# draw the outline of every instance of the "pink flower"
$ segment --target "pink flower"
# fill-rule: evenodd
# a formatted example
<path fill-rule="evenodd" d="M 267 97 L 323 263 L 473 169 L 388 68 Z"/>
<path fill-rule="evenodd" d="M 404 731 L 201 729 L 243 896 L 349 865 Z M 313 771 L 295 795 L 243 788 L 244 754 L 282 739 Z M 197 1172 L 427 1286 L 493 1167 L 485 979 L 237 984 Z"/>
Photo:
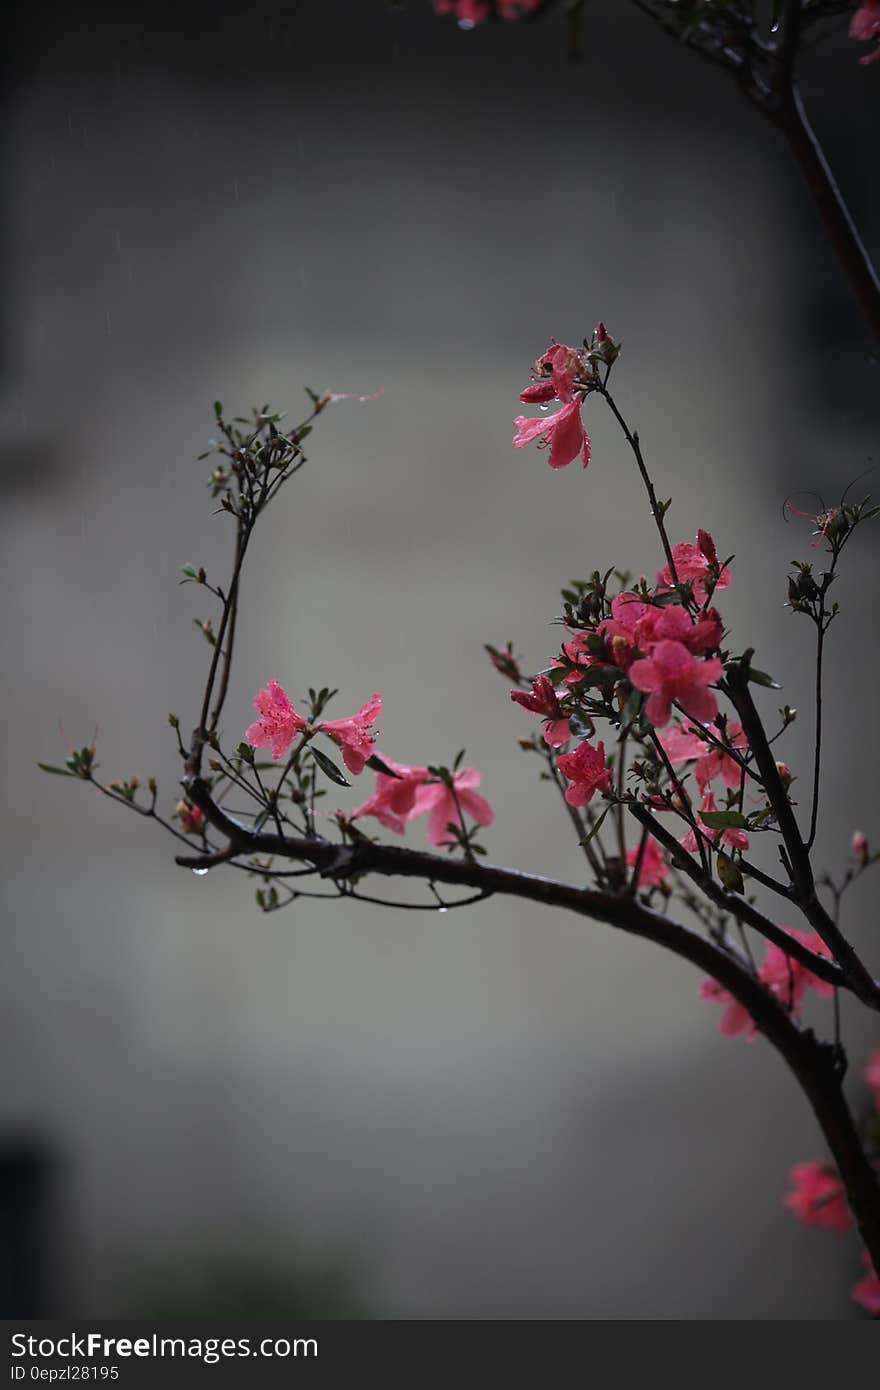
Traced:
<path fill-rule="evenodd" d="M 868 842 L 866 836 L 860 831 L 854 831 L 852 836 L 851 847 L 853 856 L 862 866 L 866 865 L 869 859 L 870 855 Z"/>
<path fill-rule="evenodd" d="M 676 725 L 666 733 L 659 735 L 659 740 L 669 760 L 673 764 L 692 760 L 702 757 L 710 746 L 690 728 Z"/>
<path fill-rule="evenodd" d="M 738 788 L 741 781 L 741 767 L 730 754 L 709 743 L 706 753 L 699 758 L 694 771 L 696 779 L 701 791 L 705 791 L 707 784 L 719 776 L 728 788 Z M 733 748 L 744 752 L 748 750 L 748 741 L 739 722 L 728 722 L 726 729 L 727 742 Z"/>
<path fill-rule="evenodd" d="M 735 849 L 744 850 L 749 847 L 749 838 L 745 831 L 736 827 L 727 827 L 721 832 L 720 843 L 728 845 Z M 691 853 L 696 852 L 698 847 L 696 831 L 691 827 L 680 840 L 681 847 Z M 711 790 L 705 790 L 699 811 L 712 813 L 718 810 Z M 695 817 L 698 825 L 710 842 L 714 842 L 720 832 L 706 825 L 700 814 L 696 812 Z"/>
<path fill-rule="evenodd" d="M 566 345 L 553 342 L 544 354 L 537 359 L 532 370 L 535 382 L 520 393 L 520 400 L 526 403 L 545 403 L 555 398 L 566 404 L 573 399 L 575 381 L 586 369 L 586 364 L 582 355 Z"/>
<path fill-rule="evenodd" d="M 430 843 L 437 846 L 454 843 L 453 838 L 447 828 L 449 824 L 459 825 L 459 815 L 451 790 L 439 780 L 421 785 L 417 790 L 413 814 L 418 815 L 428 811 L 427 836 Z M 481 826 L 488 826 L 494 821 L 494 811 L 487 799 L 473 790 L 481 781 L 481 774 L 476 769 L 464 768 L 455 773 L 453 779 L 456 795 L 463 815 L 468 815 Z"/>
<path fill-rule="evenodd" d="M 382 760 L 397 776 L 377 772 L 374 793 L 351 814 L 349 819 L 365 816 L 375 816 L 383 826 L 402 834 L 407 822 L 419 813 L 415 804 L 417 790 L 429 776 L 427 767 L 400 765 L 383 756 Z"/>
<path fill-rule="evenodd" d="M 594 748 L 586 739 L 572 752 L 557 757 L 557 768 L 571 784 L 564 793 L 566 802 L 575 807 L 581 807 L 588 804 L 596 791 L 605 791 L 611 786 L 612 772 L 606 767 L 604 745 L 601 741 Z"/>
<path fill-rule="evenodd" d="M 767 947 L 764 963 L 759 972 L 759 977 L 762 982 L 786 1009 L 799 1017 L 805 992 L 809 987 L 819 997 L 830 997 L 835 986 L 815 974 L 804 965 L 784 952 L 780 947 L 771 943 Z M 817 933 L 806 933 L 786 926 L 785 931 L 800 941 L 806 948 L 830 960 L 830 951 Z"/>
<path fill-rule="evenodd" d="M 517 432 L 512 441 L 514 447 L 521 448 L 538 440 L 549 446 L 548 462 L 551 468 L 559 469 L 568 465 L 579 455 L 586 469 L 590 460 L 590 443 L 581 418 L 581 404 L 579 399 L 572 399 L 554 414 L 543 418 L 516 417 L 515 424 Z"/>
<path fill-rule="evenodd" d="M 805 966 L 772 943 L 767 946 L 764 963 L 758 972 L 758 979 L 783 1007 L 798 1018 L 805 990 L 809 987 L 818 995 L 826 996 L 833 993 L 833 985 L 817 976 Z M 749 1013 L 725 990 L 713 980 L 706 980 L 700 985 L 699 997 L 728 1005 L 721 1021 L 720 1030 L 724 1036 L 733 1037 L 747 1030 L 749 1038 L 755 1037 L 756 1029 Z M 809 949 L 829 959 L 831 954 L 816 933 L 807 934 L 791 928 L 784 928 L 789 934 L 796 937 Z"/>
<path fill-rule="evenodd" d="M 641 864 L 635 886 L 641 888 L 659 886 L 667 879 L 669 870 L 658 843 L 653 837 L 649 837 L 646 842 Z M 638 846 L 635 846 L 626 853 L 626 862 L 631 867 L 635 866 L 638 856 Z"/>
<path fill-rule="evenodd" d="M 567 741 L 570 736 L 569 722 L 560 704 L 552 683 L 546 675 L 542 674 L 533 679 L 531 691 L 511 690 L 511 699 L 530 711 L 544 716 L 544 739 L 552 747 L 558 747 Z"/>
<path fill-rule="evenodd" d="M 698 988 L 699 998 L 725 1005 L 719 1026 L 719 1030 L 723 1036 L 731 1038 L 744 1033 L 750 1041 L 756 1036 L 756 1026 L 746 1008 L 742 1005 L 714 979 L 708 978 L 702 981 Z"/>
<path fill-rule="evenodd" d="M 297 713 L 282 686 L 276 680 L 270 680 L 265 688 L 260 690 L 254 697 L 253 704 L 260 718 L 249 726 L 245 733 L 245 740 L 254 747 L 271 747 L 273 759 L 278 760 L 285 754 L 298 734 L 309 727 L 307 721 Z"/>
<path fill-rule="evenodd" d="M 867 1273 L 851 1287 L 851 1298 L 869 1313 L 876 1317 L 880 1317 L 880 1281 L 868 1251 L 864 1251 L 862 1257 Z"/>
<path fill-rule="evenodd" d="M 662 640 L 655 647 L 651 656 L 634 661 L 629 673 L 630 680 L 637 689 L 650 693 L 647 705 L 647 716 L 655 727 L 662 727 L 670 720 L 672 701 L 677 701 L 688 715 L 705 723 L 711 722 L 717 714 L 716 700 L 707 687 L 722 676 L 723 666 L 719 658 L 697 660 L 680 641 Z"/>
<path fill-rule="evenodd" d="M 673 546 L 672 554 L 678 582 L 692 581 L 694 597 L 701 603 L 706 601 L 711 583 L 710 567 L 718 564 L 714 544 L 710 534 L 700 529 L 696 544 L 682 542 Z M 672 587 L 672 576 L 668 563 L 657 574 L 658 589 L 668 589 Z M 723 568 L 714 582 L 714 588 L 719 589 L 727 587 L 731 578 L 729 569 Z"/>
<path fill-rule="evenodd" d="M 880 0 L 863 0 L 862 4 L 852 17 L 849 28 L 849 37 L 857 41 L 868 42 L 880 38 Z M 880 45 L 876 45 L 873 51 L 860 58 L 861 65 L 866 65 L 880 58 Z"/>
<path fill-rule="evenodd" d="M 351 773 L 357 776 L 362 771 L 366 761 L 372 755 L 375 741 L 375 734 L 369 734 L 368 729 L 374 722 L 381 710 L 382 704 L 381 696 L 375 692 L 354 716 L 323 722 L 319 727 L 341 747 L 344 763 Z"/>
<path fill-rule="evenodd" d="M 853 1221 L 839 1174 L 831 1165 L 818 1161 L 808 1161 L 795 1164 L 791 1169 L 789 1177 L 792 1188 L 785 1198 L 785 1204 L 801 1220 L 807 1224 L 827 1229 L 847 1231 L 853 1227 Z"/>
<path fill-rule="evenodd" d="M 880 1046 L 872 1053 L 865 1071 L 865 1080 L 872 1091 L 875 1109 L 880 1113 Z"/>

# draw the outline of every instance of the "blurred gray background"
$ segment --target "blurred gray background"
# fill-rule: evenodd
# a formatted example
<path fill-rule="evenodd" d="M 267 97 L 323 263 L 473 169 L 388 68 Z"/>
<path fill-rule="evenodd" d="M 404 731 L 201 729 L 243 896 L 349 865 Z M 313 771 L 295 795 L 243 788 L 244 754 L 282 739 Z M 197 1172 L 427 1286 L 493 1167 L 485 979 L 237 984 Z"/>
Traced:
<path fill-rule="evenodd" d="M 809 523 L 783 524 L 781 502 L 795 488 L 818 488 L 829 502 L 876 457 L 877 395 L 867 338 L 782 144 L 726 83 L 621 3 L 592 4 L 582 61 L 568 63 L 562 18 L 462 32 L 422 0 L 291 3 L 120 11 L 33 5 L 7 45 L 3 150 L 7 211 L 0 275 L 6 312 L 0 357 L 6 665 L 2 1143 L 13 1192 L 33 1214 L 8 1276 L 29 1305 L 87 1317 L 145 1313 L 206 1270 L 335 1261 L 350 1275 L 360 1310 L 379 1317 L 847 1319 L 857 1243 L 800 1227 L 781 1205 L 790 1163 L 824 1153 L 807 1105 L 765 1043 L 724 1042 L 690 967 L 601 927 L 503 900 L 443 917 L 309 903 L 263 918 L 245 876 L 175 869 L 172 841 L 83 788 L 35 772 L 98 732 L 98 760 L 108 777 L 155 774 L 170 808 L 179 774 L 165 711 L 192 725 L 207 651 L 191 619 L 210 615 L 205 593 L 176 587 L 182 563 L 226 564 L 230 527 L 212 516 L 199 455 L 213 431 L 212 402 L 304 409 L 303 388 L 386 392 L 375 404 L 339 404 L 319 422 L 307 468 L 267 522 L 247 575 L 241 643 L 224 725 L 237 743 L 258 685 L 339 685 L 339 714 L 382 691 L 381 749 L 401 761 L 447 760 L 464 744 L 500 814 L 486 839 L 493 860 L 578 879 L 583 866 L 564 814 L 515 745 L 531 727 L 480 649 L 512 638 L 532 670 L 552 654 L 560 584 L 612 563 L 652 573 L 658 561 L 646 506 L 623 442 L 592 403 L 593 464 L 553 475 L 539 452 L 509 448 L 518 392 L 549 337 L 576 342 L 601 317 L 624 344 L 616 395 L 641 434 L 677 539 L 706 525 L 737 563 L 723 615 L 803 711 L 783 754 L 807 783 L 810 629 L 783 609 L 786 562 L 809 554 Z M 839 870 L 854 826 L 877 839 L 873 705 L 879 580 L 868 531 L 855 540 L 840 586 L 820 859 Z M 870 244 L 877 246 L 877 75 L 841 37 L 808 57 L 803 93 Z M 880 960 L 871 890 L 858 885 L 846 924 L 876 966 Z M 844 1000 L 844 1025 L 857 1067 L 873 1041 Z"/>

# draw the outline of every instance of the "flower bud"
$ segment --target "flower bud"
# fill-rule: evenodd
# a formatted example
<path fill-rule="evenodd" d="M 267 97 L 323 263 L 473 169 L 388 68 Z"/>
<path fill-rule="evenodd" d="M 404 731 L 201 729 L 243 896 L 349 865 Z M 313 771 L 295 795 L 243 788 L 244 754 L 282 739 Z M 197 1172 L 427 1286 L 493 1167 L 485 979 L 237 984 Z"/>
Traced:
<path fill-rule="evenodd" d="M 869 859 L 869 848 L 866 836 L 860 831 L 854 831 L 852 838 L 851 847 L 854 858 L 862 865 L 866 865 Z"/>
<path fill-rule="evenodd" d="M 783 762 L 777 761 L 775 765 L 781 782 L 784 789 L 787 790 L 793 780 L 793 775 L 789 767 Z"/>

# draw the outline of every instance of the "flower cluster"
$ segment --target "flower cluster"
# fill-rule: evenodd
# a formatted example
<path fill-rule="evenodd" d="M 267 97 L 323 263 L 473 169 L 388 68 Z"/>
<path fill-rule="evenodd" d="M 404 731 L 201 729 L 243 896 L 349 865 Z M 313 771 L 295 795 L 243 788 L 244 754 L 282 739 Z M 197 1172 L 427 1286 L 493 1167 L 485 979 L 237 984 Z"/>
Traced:
<path fill-rule="evenodd" d="M 365 816 L 375 816 L 383 826 L 401 833 L 409 820 L 427 813 L 427 836 L 430 843 L 438 846 L 453 843 L 447 825 L 459 822 L 459 809 L 484 827 L 492 823 L 495 814 L 488 800 L 473 789 L 481 782 L 481 774 L 474 768 L 462 768 L 452 773 L 450 787 L 427 767 L 398 764 L 382 757 L 373 794 L 347 818 L 351 820 Z M 253 705 L 260 717 L 246 729 L 246 741 L 254 747 L 269 747 L 275 761 L 285 756 L 299 734 L 305 742 L 322 732 L 340 747 L 344 763 L 352 774 L 358 776 L 375 753 L 375 733 L 370 731 L 382 708 L 381 696 L 375 692 L 354 716 L 311 723 L 296 711 L 284 688 L 273 679 L 254 696 Z"/>
<path fill-rule="evenodd" d="M 299 733 L 310 737 L 319 732 L 326 734 L 340 747 L 346 767 L 355 775 L 359 775 L 373 751 L 376 736 L 368 732 L 381 710 L 381 696 L 375 692 L 354 716 L 311 724 L 295 710 L 290 698 L 277 680 L 271 680 L 254 696 L 253 705 L 260 717 L 247 728 L 245 738 L 254 747 L 270 747 L 273 760 L 278 761 L 286 754 Z"/>

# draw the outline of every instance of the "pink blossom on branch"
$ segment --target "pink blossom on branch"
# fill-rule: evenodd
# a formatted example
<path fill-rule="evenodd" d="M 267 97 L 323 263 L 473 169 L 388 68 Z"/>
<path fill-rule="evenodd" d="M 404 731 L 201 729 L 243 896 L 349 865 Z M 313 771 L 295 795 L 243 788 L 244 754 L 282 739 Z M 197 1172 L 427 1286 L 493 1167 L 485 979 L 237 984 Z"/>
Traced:
<path fill-rule="evenodd" d="M 649 836 L 645 844 L 638 875 L 635 882 L 636 888 L 648 888 L 662 885 L 670 873 L 659 844 L 653 837 Z M 635 846 L 626 853 L 627 866 L 634 867 L 638 860 L 639 846 Z"/>
<path fill-rule="evenodd" d="M 691 580 L 695 599 L 702 604 L 707 600 L 710 589 L 722 589 L 729 585 L 731 578 L 729 568 L 720 569 L 716 577 L 712 572 L 718 565 L 714 542 L 709 532 L 699 529 L 696 543 L 681 542 L 672 547 L 672 555 L 679 584 Z M 673 587 L 671 568 L 668 564 L 657 572 L 658 589 L 667 590 Z"/>
<path fill-rule="evenodd" d="M 785 1199 L 785 1204 L 802 1222 L 826 1229 L 851 1230 L 853 1223 L 842 1182 L 836 1170 L 829 1164 L 817 1160 L 798 1163 L 791 1168 L 789 1177 L 792 1187 Z"/>
<path fill-rule="evenodd" d="M 559 747 L 570 738 L 570 724 L 561 706 L 552 683 L 546 675 L 540 674 L 532 682 L 531 691 L 511 690 L 511 699 L 531 712 L 544 716 L 544 740 L 552 747 Z"/>
<path fill-rule="evenodd" d="M 382 705 L 381 695 L 375 692 L 355 715 L 337 720 L 323 721 L 320 726 L 321 731 L 328 735 L 341 747 L 344 764 L 353 775 L 359 775 L 368 759 L 374 751 L 375 735 L 368 731 L 380 713 Z"/>
<path fill-rule="evenodd" d="M 860 58 L 860 64 L 867 65 L 880 59 L 880 0 L 864 0 L 852 17 L 848 32 L 851 39 L 862 42 L 875 42 L 874 50 Z"/>
<path fill-rule="evenodd" d="M 427 836 L 430 843 L 438 846 L 453 843 L 453 839 L 447 827 L 450 823 L 458 825 L 459 821 L 456 797 L 464 815 L 468 815 L 480 825 L 487 826 L 494 821 L 494 811 L 488 800 L 473 789 L 481 782 L 481 774 L 474 768 L 459 769 L 454 775 L 455 798 L 447 786 L 432 776 L 427 767 L 398 764 L 383 756 L 383 761 L 397 777 L 377 772 L 374 793 L 348 817 L 374 816 L 386 827 L 401 834 L 409 821 L 423 814 L 428 813 Z"/>
<path fill-rule="evenodd" d="M 724 1037 L 732 1038 L 744 1033 L 751 1042 L 757 1034 L 756 1026 L 748 1010 L 714 979 L 706 978 L 700 982 L 698 989 L 699 998 L 724 1005 L 724 1009 L 718 1029 Z"/>
<path fill-rule="evenodd" d="M 683 643 L 671 640 L 661 640 L 655 647 L 651 656 L 635 661 L 628 674 L 632 684 L 638 689 L 650 693 L 646 709 L 648 718 L 655 727 L 662 727 L 670 720 L 673 700 L 688 714 L 704 723 L 711 723 L 717 715 L 717 702 L 707 687 L 721 677 L 723 670 L 722 662 L 717 657 L 700 661 L 690 653 Z"/>
<path fill-rule="evenodd" d="M 579 455 L 585 469 L 589 464 L 591 452 L 590 444 L 581 416 L 581 404 L 579 399 L 573 399 L 552 415 L 542 418 L 516 417 L 515 426 L 517 431 L 512 441 L 514 448 L 522 448 L 538 440 L 549 448 L 548 461 L 550 468 L 557 469 L 565 467 Z"/>
<path fill-rule="evenodd" d="M 557 767 L 570 784 L 564 794 L 566 802 L 575 807 L 582 807 L 588 804 L 595 793 L 608 790 L 612 780 L 611 770 L 606 767 L 604 744 L 600 741 L 595 747 L 585 740 L 572 752 L 557 757 Z"/>
<path fill-rule="evenodd" d="M 382 761 L 396 776 L 377 771 L 374 793 L 350 815 L 349 819 L 372 815 L 386 828 L 402 833 L 407 822 L 418 814 L 415 803 L 417 790 L 429 776 L 427 767 L 398 764 L 383 756 Z"/>
<path fill-rule="evenodd" d="M 862 1255 L 863 1263 L 867 1272 L 863 1277 L 852 1286 L 851 1294 L 852 1300 L 875 1317 L 880 1317 L 880 1280 L 868 1251 L 864 1251 Z"/>
<path fill-rule="evenodd" d="M 454 796 L 450 788 L 438 780 L 421 785 L 416 792 L 414 815 L 428 812 L 427 833 L 428 842 L 438 847 L 454 843 L 454 838 L 447 828 L 449 824 L 459 825 L 459 816 L 456 799 L 464 816 L 469 816 L 481 826 L 491 825 L 494 820 L 494 811 L 488 800 L 473 789 L 482 781 L 481 772 L 472 768 L 463 768 L 453 774 Z"/>
<path fill-rule="evenodd" d="M 273 759 L 280 760 L 289 749 L 297 735 L 309 727 L 308 722 L 295 711 L 292 703 L 282 686 L 275 680 L 271 680 L 254 696 L 253 705 L 260 717 L 246 729 L 245 740 L 254 747 L 270 747 Z"/>
<path fill-rule="evenodd" d="M 827 997 L 833 994 L 834 986 L 817 975 L 773 943 L 768 943 L 765 959 L 758 973 L 758 979 L 795 1018 L 799 1018 L 805 993 L 808 987 L 818 996 Z M 712 979 L 702 981 L 699 990 L 699 997 L 725 1003 L 728 1007 L 720 1026 L 721 1034 L 732 1037 L 746 1030 L 750 1039 L 755 1036 L 756 1028 L 746 1010 L 734 1000 L 732 996 Z M 793 928 L 784 928 L 790 935 L 796 937 L 807 949 L 830 960 L 830 950 L 816 933 L 806 933 Z"/>

